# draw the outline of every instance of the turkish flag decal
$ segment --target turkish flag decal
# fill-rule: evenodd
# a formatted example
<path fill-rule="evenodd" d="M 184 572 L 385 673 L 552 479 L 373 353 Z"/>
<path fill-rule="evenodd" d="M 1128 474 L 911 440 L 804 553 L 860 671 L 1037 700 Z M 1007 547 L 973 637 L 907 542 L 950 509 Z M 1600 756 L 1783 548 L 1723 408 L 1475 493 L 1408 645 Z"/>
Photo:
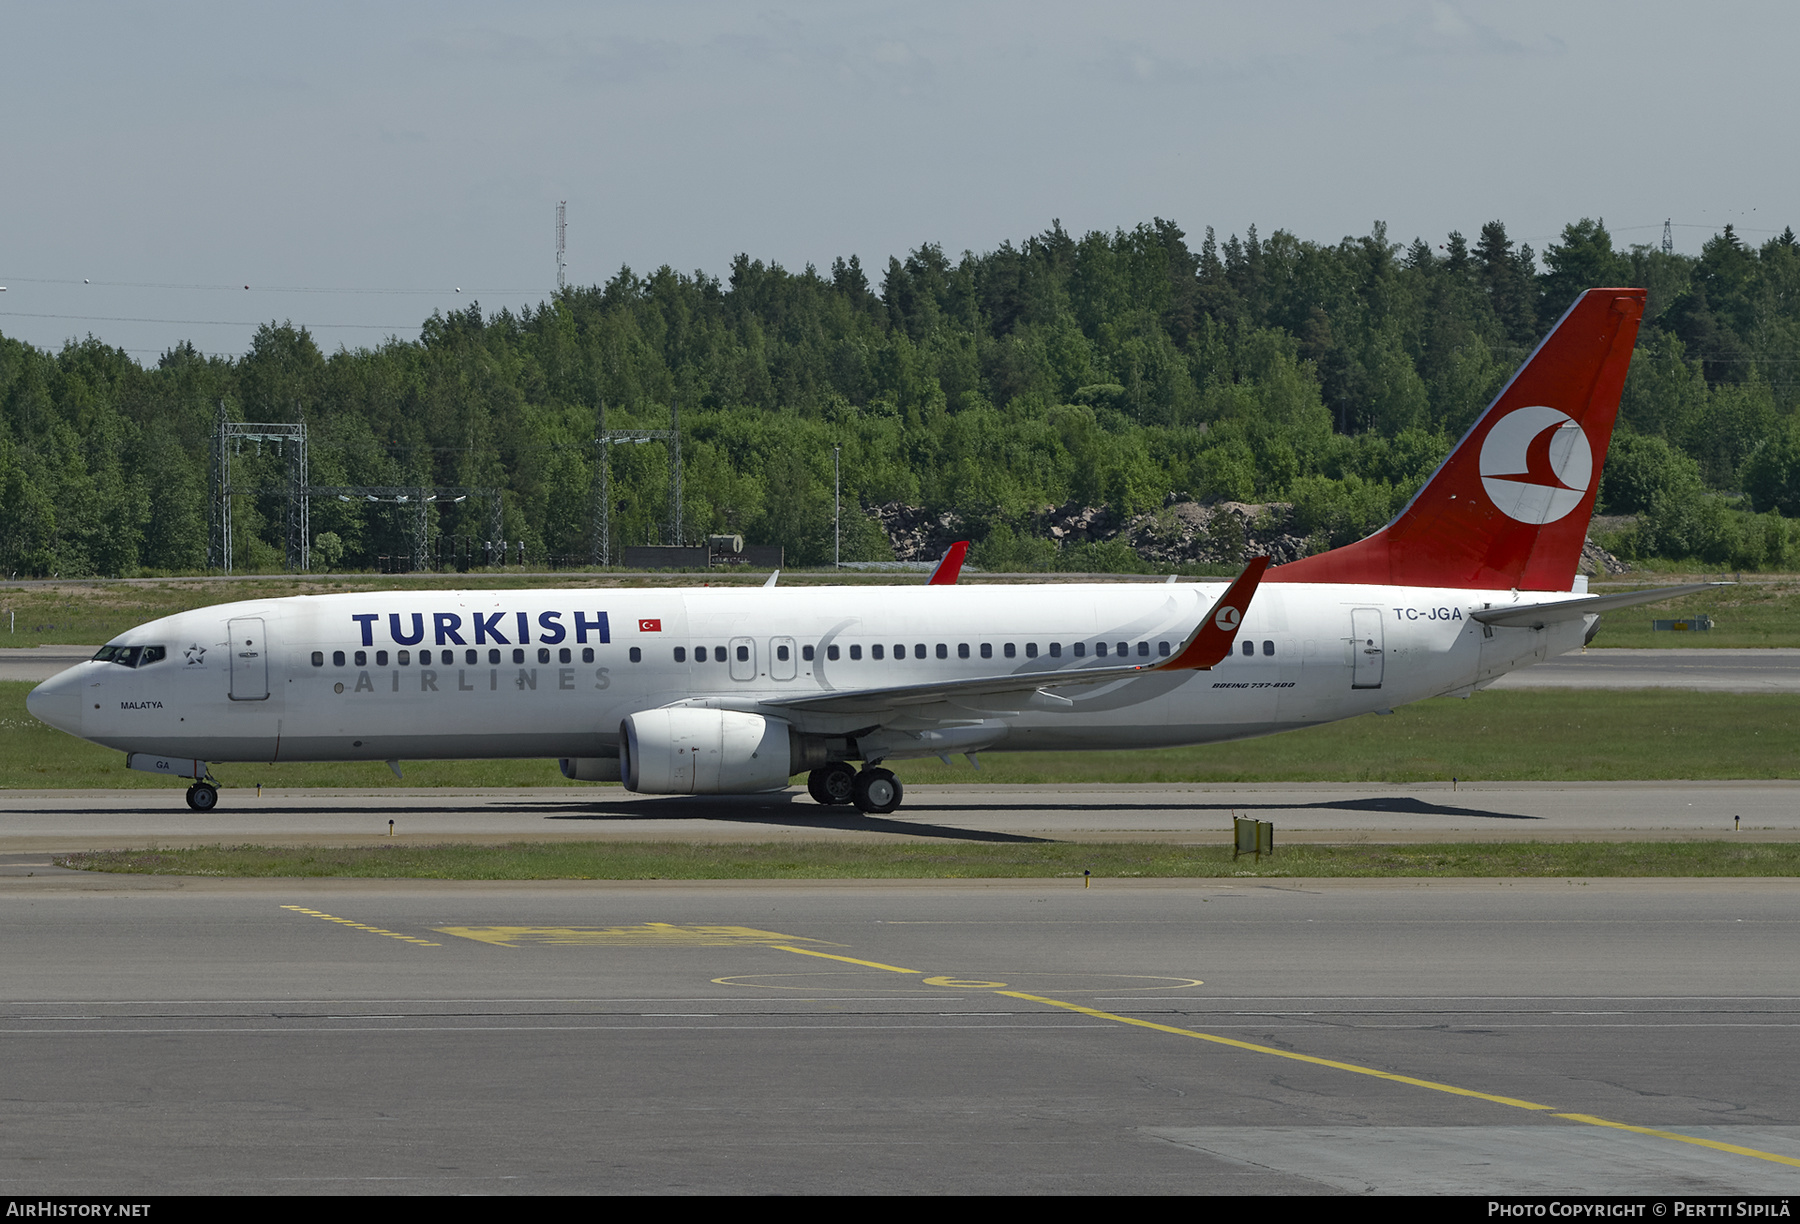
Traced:
<path fill-rule="evenodd" d="M 660 619 L 639 619 L 638 624 L 639 632 L 661 632 L 661 623 Z"/>

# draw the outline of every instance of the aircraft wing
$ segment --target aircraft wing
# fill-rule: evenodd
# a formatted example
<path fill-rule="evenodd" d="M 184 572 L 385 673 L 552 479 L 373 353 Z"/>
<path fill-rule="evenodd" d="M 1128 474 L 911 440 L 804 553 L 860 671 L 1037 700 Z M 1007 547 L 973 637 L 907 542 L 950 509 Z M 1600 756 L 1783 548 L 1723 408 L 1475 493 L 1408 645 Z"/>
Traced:
<path fill-rule="evenodd" d="M 1470 613 L 1472 620 L 1494 626 L 1543 628 L 1550 624 L 1622 608 L 1663 601 L 1674 597 L 1733 584 L 1712 582 L 1649 589 L 1613 595 L 1603 595 L 1519 606 L 1515 605 L 1480 610 Z"/>
<path fill-rule="evenodd" d="M 1100 684 L 1159 672 L 1209 669 L 1230 654 L 1245 613 L 1269 563 L 1268 557 L 1256 557 L 1249 563 L 1172 655 L 1153 664 L 1126 666 L 1095 666 L 866 689 L 816 693 L 759 700 L 759 708 L 824 713 L 877 713 L 927 705 L 983 698 L 1023 697 L 1037 707 L 1072 707 L 1074 703 L 1047 690 L 1068 686 Z"/>

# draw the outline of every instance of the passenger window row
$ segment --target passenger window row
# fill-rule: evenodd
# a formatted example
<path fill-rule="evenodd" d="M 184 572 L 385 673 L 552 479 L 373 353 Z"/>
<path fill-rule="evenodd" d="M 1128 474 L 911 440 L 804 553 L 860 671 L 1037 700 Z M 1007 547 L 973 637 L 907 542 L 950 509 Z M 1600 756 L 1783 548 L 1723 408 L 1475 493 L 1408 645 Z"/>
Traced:
<path fill-rule="evenodd" d="M 712 661 L 722 663 L 728 660 L 727 648 L 723 646 L 711 648 L 711 654 L 706 646 L 694 647 L 694 662 L 707 662 L 710 656 Z M 750 659 L 750 648 L 746 645 L 737 645 L 735 651 L 738 661 L 747 663 Z M 673 651 L 674 662 L 681 663 L 687 661 L 687 648 L 677 646 Z M 786 656 L 784 645 L 780 656 L 785 662 Z M 806 658 L 812 658 L 810 652 Z"/>
<path fill-rule="evenodd" d="M 166 658 L 165 647 L 106 647 L 94 656 L 94 661 L 111 661 L 135 668 Z M 1092 647 L 1095 658 L 1150 658 L 1153 645 L 1147 641 L 1111 643 L 1097 640 Z M 949 644 L 914 643 L 910 648 L 910 658 L 948 660 Z M 419 665 L 455 665 L 457 651 L 446 649 L 435 652 L 427 648 L 417 652 Z M 369 666 L 369 651 L 358 650 L 349 655 L 340 649 L 331 653 L 331 666 Z M 693 647 L 694 662 L 727 662 L 728 647 Z M 564 646 L 553 652 L 556 663 L 574 663 L 574 650 Z M 883 643 L 868 646 L 869 659 L 885 661 L 887 649 Z M 464 650 L 464 665 L 480 665 L 482 652 L 472 648 Z M 553 656 L 552 648 L 540 647 L 535 650 L 536 663 L 550 664 Z M 836 643 L 824 647 L 827 661 L 840 661 L 843 649 Z M 750 646 L 740 644 L 731 649 L 739 662 L 750 662 Z M 502 664 L 505 652 L 490 647 L 484 660 L 491 665 Z M 1019 657 L 1018 644 L 1008 642 L 1001 645 L 1001 656 L 1008 659 Z M 394 651 L 394 662 L 400 666 L 412 665 L 411 650 Z M 510 663 L 526 664 L 528 652 L 521 647 L 510 650 Z M 847 646 L 848 659 L 859 662 L 865 655 L 861 643 Z M 1082 658 L 1088 655 L 1088 643 L 1075 641 L 1070 648 L 1073 657 Z M 895 661 L 909 658 L 908 644 L 895 643 L 892 648 Z M 1171 653 L 1170 641 L 1155 642 L 1155 656 L 1166 659 Z M 1061 658 L 1065 647 L 1059 642 L 1049 642 L 1046 648 L 1048 657 Z M 1256 655 L 1256 644 L 1247 638 L 1239 646 L 1244 658 Z M 1024 658 L 1039 658 L 1039 643 L 1023 643 Z M 374 666 L 389 667 L 389 651 L 374 651 Z M 994 658 L 994 644 L 983 642 L 977 648 L 981 659 Z M 688 662 L 688 648 L 673 647 L 673 660 L 678 664 Z M 956 658 L 969 659 L 973 655 L 968 642 L 956 645 Z M 811 644 L 801 647 L 802 659 L 816 662 L 816 648 Z M 325 651 L 312 651 L 311 662 L 314 667 L 326 666 Z M 596 661 L 593 647 L 580 649 L 580 662 L 589 663 Z M 1275 642 L 1266 639 L 1260 646 L 1263 656 L 1275 655 Z M 642 650 L 633 646 L 629 652 L 630 662 L 641 662 Z M 777 646 L 777 658 L 787 662 L 787 645 Z"/>
<path fill-rule="evenodd" d="M 435 661 L 432 649 L 418 650 L 418 664 L 451 666 L 456 663 L 456 651 L 448 649 L 437 651 Z M 357 649 L 349 661 L 355 667 L 369 666 L 369 652 Z M 471 648 L 464 652 L 464 665 L 477 665 L 482 662 L 482 651 Z M 568 646 L 555 650 L 555 661 L 566 664 L 574 661 L 574 653 Z M 552 663 L 552 649 L 540 646 L 536 651 L 536 663 L 547 664 Z M 491 647 L 486 653 L 486 663 L 494 665 L 503 663 L 503 651 Z M 527 651 L 521 647 L 510 650 L 510 661 L 515 664 L 527 663 Z M 412 651 L 402 649 L 395 652 L 395 663 L 400 666 L 410 666 Z M 331 654 L 331 666 L 342 667 L 347 665 L 346 651 L 338 650 Z M 374 666 L 384 667 L 389 665 L 389 652 L 385 650 L 374 651 Z M 310 663 L 315 667 L 325 667 L 325 652 L 313 650 Z M 584 647 L 580 652 L 582 663 L 592 663 L 596 659 L 593 647 Z"/>
<path fill-rule="evenodd" d="M 950 644 L 896 643 L 891 648 L 894 660 L 937 658 L 942 661 L 950 658 Z M 1112 654 L 1122 659 L 1132 656 L 1150 658 L 1153 644 L 1147 641 L 1129 642 L 1102 642 L 1093 643 L 1094 657 L 1105 658 Z M 824 647 L 826 661 L 839 661 L 845 648 L 851 661 L 864 659 L 864 645 L 852 643 L 846 648 L 834 643 Z M 727 647 L 695 646 L 693 650 L 693 662 L 727 662 Z M 879 661 L 886 660 L 889 647 L 878 642 L 867 647 L 869 659 Z M 1049 642 L 1044 649 L 1049 658 L 1062 658 L 1064 653 L 1063 642 Z M 1010 659 L 1019 657 L 1019 644 L 1008 642 L 1001 645 L 1001 656 Z M 1154 644 L 1156 657 L 1167 658 L 1172 652 L 1170 641 L 1159 641 Z M 686 663 L 689 657 L 688 647 L 678 646 L 672 648 L 673 662 Z M 1037 658 L 1041 654 L 1038 642 L 1023 643 L 1024 658 Z M 994 644 L 985 642 L 978 645 L 979 658 L 990 659 L 995 656 Z M 1088 653 L 1088 643 L 1076 641 L 1070 648 L 1073 657 L 1084 658 Z M 740 644 L 733 649 L 739 662 L 750 662 L 750 646 Z M 801 658 L 808 662 L 817 661 L 816 647 L 809 644 L 801 647 Z M 955 648 L 957 659 L 972 658 L 971 644 L 958 643 Z M 788 646 L 776 645 L 776 657 L 783 662 L 788 660 Z M 1272 653 L 1272 643 L 1268 643 L 1266 653 Z M 639 661 L 634 647 L 632 661 Z"/>

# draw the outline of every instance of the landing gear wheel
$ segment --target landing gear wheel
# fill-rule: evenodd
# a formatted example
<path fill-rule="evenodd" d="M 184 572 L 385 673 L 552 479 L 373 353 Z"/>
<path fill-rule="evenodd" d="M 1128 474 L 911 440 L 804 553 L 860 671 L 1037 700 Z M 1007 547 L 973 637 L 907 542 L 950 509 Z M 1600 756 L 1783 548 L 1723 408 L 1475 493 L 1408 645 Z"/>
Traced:
<path fill-rule="evenodd" d="M 890 771 L 878 768 L 864 770 L 856 774 L 853 799 L 859 810 L 866 814 L 888 814 L 900 806 L 903 795 L 902 785 Z"/>
<path fill-rule="evenodd" d="M 215 808 L 218 800 L 217 788 L 208 782 L 196 782 L 186 791 L 186 800 L 190 808 L 199 811 L 209 811 Z"/>
<path fill-rule="evenodd" d="M 809 793 L 821 805 L 842 805 L 854 802 L 856 773 L 848 764 L 837 762 L 812 771 L 809 775 L 807 784 Z"/>

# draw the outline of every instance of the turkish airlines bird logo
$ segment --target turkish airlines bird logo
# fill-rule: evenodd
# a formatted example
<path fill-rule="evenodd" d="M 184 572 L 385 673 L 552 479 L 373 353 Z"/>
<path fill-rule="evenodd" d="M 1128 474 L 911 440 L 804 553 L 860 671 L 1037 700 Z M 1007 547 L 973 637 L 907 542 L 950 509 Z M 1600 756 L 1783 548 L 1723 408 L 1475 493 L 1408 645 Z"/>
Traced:
<path fill-rule="evenodd" d="M 1583 429 L 1564 412 L 1545 406 L 1528 406 L 1517 409 L 1494 424 L 1483 441 L 1479 466 L 1484 488 L 1496 507 L 1509 517 L 1528 524 L 1543 525 L 1564 517 L 1580 504 L 1593 478 L 1592 451 Z"/>
<path fill-rule="evenodd" d="M 1220 609 L 1216 614 L 1214 620 L 1217 627 L 1221 630 L 1229 633 L 1235 631 L 1241 622 L 1241 612 L 1235 607 L 1227 606 Z"/>

